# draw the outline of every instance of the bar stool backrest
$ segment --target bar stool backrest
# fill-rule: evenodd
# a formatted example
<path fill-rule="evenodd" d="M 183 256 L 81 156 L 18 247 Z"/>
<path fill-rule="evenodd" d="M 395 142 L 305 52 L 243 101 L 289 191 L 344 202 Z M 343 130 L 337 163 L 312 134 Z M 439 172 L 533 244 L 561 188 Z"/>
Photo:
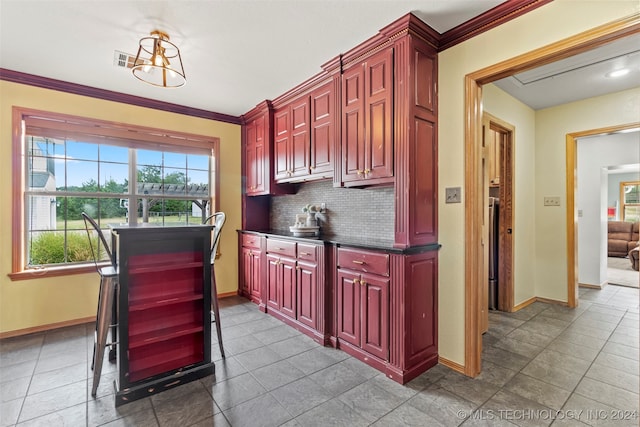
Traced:
<path fill-rule="evenodd" d="M 100 228 L 93 218 L 84 212 L 82 212 L 82 216 L 85 224 L 85 228 L 88 236 L 92 254 L 97 271 L 100 272 L 100 269 L 98 265 L 99 260 L 99 249 L 100 243 L 98 243 L 98 247 L 94 248 L 94 241 L 92 237 L 92 230 L 97 234 L 102 245 L 107 254 L 111 264 L 115 269 L 115 264 L 110 249 L 104 236 Z"/>
<path fill-rule="evenodd" d="M 220 238 L 221 232 L 226 220 L 226 216 L 224 212 L 216 212 L 208 217 L 203 223 L 207 225 L 210 221 L 214 227 L 212 240 L 211 253 L 211 263 L 214 263 Z"/>

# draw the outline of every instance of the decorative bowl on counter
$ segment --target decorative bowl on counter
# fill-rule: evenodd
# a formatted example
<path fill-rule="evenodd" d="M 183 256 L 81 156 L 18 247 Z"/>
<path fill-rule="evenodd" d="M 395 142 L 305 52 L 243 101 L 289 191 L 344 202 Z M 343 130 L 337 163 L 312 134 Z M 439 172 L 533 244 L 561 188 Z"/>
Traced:
<path fill-rule="evenodd" d="M 290 230 L 293 234 L 293 236 L 297 237 L 314 236 L 318 236 L 319 234 L 319 226 L 292 226 L 291 225 Z"/>

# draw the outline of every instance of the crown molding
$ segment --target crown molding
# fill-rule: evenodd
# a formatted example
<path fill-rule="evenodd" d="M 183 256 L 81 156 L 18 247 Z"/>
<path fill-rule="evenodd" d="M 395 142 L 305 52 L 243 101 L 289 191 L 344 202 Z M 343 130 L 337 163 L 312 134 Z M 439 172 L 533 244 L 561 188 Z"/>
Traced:
<path fill-rule="evenodd" d="M 439 40 L 438 51 L 442 51 L 471 38 L 505 23 L 535 9 L 553 1 L 554 0 L 509 0 L 441 34 Z"/>
<path fill-rule="evenodd" d="M 84 96 L 148 108 L 200 118 L 235 124 L 242 124 L 242 119 L 239 117 L 160 101 L 97 88 L 20 72 L 6 69 L 0 67 L 0 80 L 27 85 Z"/>

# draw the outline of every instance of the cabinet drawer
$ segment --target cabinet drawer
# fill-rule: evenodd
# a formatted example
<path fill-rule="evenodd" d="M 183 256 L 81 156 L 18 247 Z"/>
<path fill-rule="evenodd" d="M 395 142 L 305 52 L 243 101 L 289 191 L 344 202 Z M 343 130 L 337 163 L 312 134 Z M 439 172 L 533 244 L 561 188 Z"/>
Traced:
<path fill-rule="evenodd" d="M 242 246 L 246 248 L 259 249 L 260 249 L 260 237 L 256 235 L 252 234 L 244 234 L 242 237 Z"/>
<path fill-rule="evenodd" d="M 267 253 L 273 253 L 291 257 L 294 258 L 296 257 L 296 243 L 294 242 L 267 238 Z"/>
<path fill-rule="evenodd" d="M 342 248 L 338 248 L 338 267 L 345 268 L 352 270 L 376 274 L 385 276 L 389 276 L 389 254 L 374 252 L 362 250 Z"/>
<path fill-rule="evenodd" d="M 298 243 L 298 259 L 303 260 L 312 261 L 316 261 L 316 245 L 310 245 L 306 244 Z"/>

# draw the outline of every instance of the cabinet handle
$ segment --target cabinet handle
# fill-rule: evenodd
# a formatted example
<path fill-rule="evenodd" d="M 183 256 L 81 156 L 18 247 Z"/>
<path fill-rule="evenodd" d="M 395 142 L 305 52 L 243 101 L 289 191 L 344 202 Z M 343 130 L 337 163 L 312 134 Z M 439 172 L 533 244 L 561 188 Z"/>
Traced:
<path fill-rule="evenodd" d="M 312 170 L 316 169 L 316 166 L 310 166 L 310 170 Z"/>
<path fill-rule="evenodd" d="M 296 270 L 301 270 L 301 267 L 297 265 L 296 268 Z"/>
<path fill-rule="evenodd" d="M 309 256 L 311 255 L 311 253 L 305 252 L 300 252 L 300 255 Z"/>
<path fill-rule="evenodd" d="M 358 284 L 360 283 L 360 279 L 357 279 L 357 278 L 353 280 L 354 284 Z"/>
<path fill-rule="evenodd" d="M 361 176 L 363 173 L 363 171 L 359 170 L 356 171 L 356 172 L 358 176 Z"/>
<path fill-rule="evenodd" d="M 276 249 L 281 251 L 285 249 L 281 247 L 276 247 L 278 248 Z"/>
<path fill-rule="evenodd" d="M 360 265 L 364 265 L 367 264 L 363 261 L 356 260 L 352 260 L 353 263 L 356 264 Z"/>
<path fill-rule="evenodd" d="M 366 281 L 361 279 L 360 282 L 361 285 L 364 286 L 366 285 Z"/>
<path fill-rule="evenodd" d="M 369 169 L 365 169 L 364 172 L 365 176 L 371 173 L 371 170 Z"/>
<path fill-rule="evenodd" d="M 248 254 L 251 258 L 253 256 L 253 252 L 250 250 Z"/>

